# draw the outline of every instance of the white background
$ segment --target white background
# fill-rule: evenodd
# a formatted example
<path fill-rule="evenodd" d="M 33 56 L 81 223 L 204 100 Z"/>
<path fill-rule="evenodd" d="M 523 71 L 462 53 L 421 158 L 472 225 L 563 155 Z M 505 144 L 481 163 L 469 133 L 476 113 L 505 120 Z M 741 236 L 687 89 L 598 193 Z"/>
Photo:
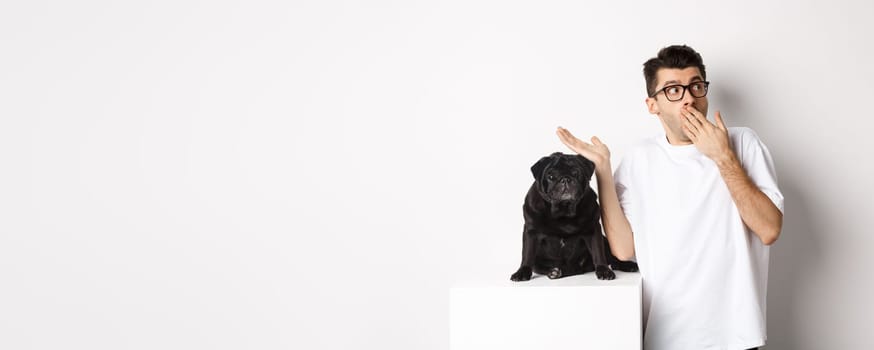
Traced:
<path fill-rule="evenodd" d="M 560 124 L 583 138 L 598 134 L 613 150 L 615 167 L 628 147 L 641 138 L 662 131 L 659 122 L 645 111 L 642 63 L 665 45 L 687 43 L 703 55 L 711 83 L 710 112 L 722 111 L 728 126 L 750 126 L 771 149 L 786 202 L 784 233 L 772 249 L 768 303 L 769 349 L 871 349 L 871 270 L 872 126 L 874 4 L 862 1 L 798 2 L 572 1 L 369 1 L 140 1 L 39 1 L 3 1 L 0 7 L 0 349 L 444 349 L 448 347 L 448 288 L 462 276 L 506 276 L 516 270 L 521 251 L 522 201 L 532 179 L 529 168 L 540 156 L 565 149 L 553 132 Z"/>

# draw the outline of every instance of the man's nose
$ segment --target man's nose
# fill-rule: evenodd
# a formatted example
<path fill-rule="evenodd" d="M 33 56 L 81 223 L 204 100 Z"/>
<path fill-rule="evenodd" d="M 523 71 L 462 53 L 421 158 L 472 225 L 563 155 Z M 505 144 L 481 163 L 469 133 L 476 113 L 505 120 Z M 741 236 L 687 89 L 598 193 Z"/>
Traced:
<path fill-rule="evenodd" d="M 682 100 L 684 105 L 687 106 L 689 106 L 693 104 L 695 100 L 695 98 L 696 97 L 692 96 L 691 91 L 688 91 L 688 90 L 684 92 L 684 95 Z"/>

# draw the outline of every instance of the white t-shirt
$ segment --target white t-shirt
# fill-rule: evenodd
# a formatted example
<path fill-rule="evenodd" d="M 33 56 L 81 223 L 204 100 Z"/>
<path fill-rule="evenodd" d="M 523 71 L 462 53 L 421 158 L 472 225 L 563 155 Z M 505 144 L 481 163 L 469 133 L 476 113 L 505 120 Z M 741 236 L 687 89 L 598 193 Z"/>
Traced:
<path fill-rule="evenodd" d="M 715 349 L 725 350 L 746 349 L 764 345 L 766 338 L 766 302 L 769 250 L 744 224 L 715 163 L 696 149 L 695 145 L 671 146 L 663 134 L 644 141 L 629 150 L 614 174 L 620 204 L 632 227 L 636 257 L 643 278 L 644 294 L 644 350 L 692 350 Z M 770 153 L 752 129 L 732 126 L 729 130 L 730 142 L 740 162 L 755 185 L 783 212 L 783 197 L 777 186 L 776 175 Z"/>

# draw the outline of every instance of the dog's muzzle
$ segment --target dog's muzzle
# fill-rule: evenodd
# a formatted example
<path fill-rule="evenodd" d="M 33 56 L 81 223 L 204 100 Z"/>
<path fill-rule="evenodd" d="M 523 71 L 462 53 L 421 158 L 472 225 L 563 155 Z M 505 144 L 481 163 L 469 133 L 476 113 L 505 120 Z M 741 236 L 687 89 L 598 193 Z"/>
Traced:
<path fill-rule="evenodd" d="M 570 185 L 570 180 L 566 178 L 563 178 L 560 183 L 556 184 L 556 192 L 559 194 L 557 200 L 573 200 L 576 196 L 576 192 L 574 187 Z"/>

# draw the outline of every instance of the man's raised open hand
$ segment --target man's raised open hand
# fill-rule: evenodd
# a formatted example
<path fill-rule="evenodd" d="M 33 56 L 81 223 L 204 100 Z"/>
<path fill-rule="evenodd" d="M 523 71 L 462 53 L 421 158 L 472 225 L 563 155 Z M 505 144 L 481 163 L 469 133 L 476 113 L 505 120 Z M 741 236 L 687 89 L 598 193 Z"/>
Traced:
<path fill-rule="evenodd" d="M 600 168 L 605 164 L 609 164 L 610 156 L 610 152 L 607 146 L 603 143 L 595 136 L 591 137 L 592 144 L 588 143 L 581 140 L 572 135 L 568 130 L 558 126 L 556 133 L 564 144 L 572 150 L 585 157 L 595 163 L 596 169 Z"/>

